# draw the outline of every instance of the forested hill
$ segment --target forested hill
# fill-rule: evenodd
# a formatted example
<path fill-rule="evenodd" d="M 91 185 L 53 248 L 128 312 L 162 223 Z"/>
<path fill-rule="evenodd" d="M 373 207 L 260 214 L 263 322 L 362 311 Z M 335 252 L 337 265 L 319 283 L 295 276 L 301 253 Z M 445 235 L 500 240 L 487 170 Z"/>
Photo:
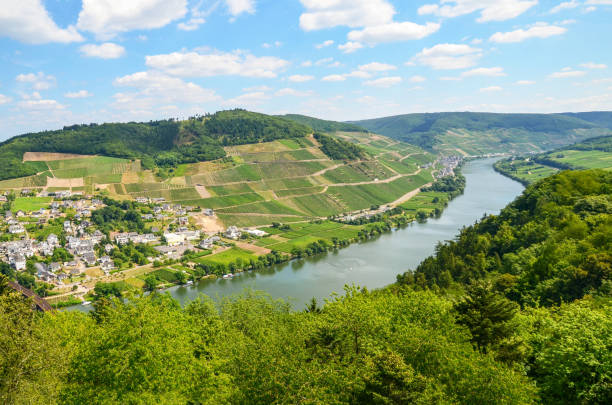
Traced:
<path fill-rule="evenodd" d="M 449 150 L 460 149 L 469 154 L 475 154 L 497 152 L 530 152 L 548 150 L 567 145 L 587 138 L 611 133 L 607 113 L 555 114 L 508 114 L 457 112 L 443 113 L 411 114 L 352 122 L 374 132 L 423 147 L 427 149 Z"/>
<path fill-rule="evenodd" d="M 610 294 L 612 270 L 612 172 L 600 170 L 565 171 L 540 181 L 528 187 L 525 192 L 497 216 L 488 216 L 475 225 L 462 230 L 457 240 L 438 246 L 435 255 L 422 262 L 413 274 L 407 273 L 399 279 L 403 283 L 425 283 L 430 286 L 434 285 L 445 286 L 453 282 L 467 283 L 481 279 L 491 280 L 504 295 L 522 305 L 538 305 L 547 306 L 580 299 L 587 294 Z"/>
<path fill-rule="evenodd" d="M 560 114 L 565 116 L 577 118 L 590 122 L 599 126 L 607 128 L 612 129 L 612 112 L 604 111 L 596 111 L 592 112 L 570 113 L 566 113 Z"/>
<path fill-rule="evenodd" d="M 165 166 L 217 159 L 226 155 L 222 146 L 270 141 L 283 138 L 302 137 L 313 132 L 311 128 L 289 120 L 241 110 L 221 111 L 215 114 L 195 117 L 185 121 L 168 120 L 143 123 L 120 123 L 77 125 L 65 127 L 61 130 L 27 134 L 10 139 L 0 144 L 0 180 L 31 175 L 43 170 L 34 162 L 22 162 L 23 154 L 27 152 L 49 152 L 104 155 L 113 157 L 142 159 L 144 167 Z"/>
<path fill-rule="evenodd" d="M 324 132 L 331 133 L 340 131 L 343 132 L 368 132 L 365 128 L 361 126 L 349 123 L 325 120 L 315 118 L 307 116 L 295 114 L 287 114 L 278 117 L 293 121 L 310 127 L 319 132 Z"/>

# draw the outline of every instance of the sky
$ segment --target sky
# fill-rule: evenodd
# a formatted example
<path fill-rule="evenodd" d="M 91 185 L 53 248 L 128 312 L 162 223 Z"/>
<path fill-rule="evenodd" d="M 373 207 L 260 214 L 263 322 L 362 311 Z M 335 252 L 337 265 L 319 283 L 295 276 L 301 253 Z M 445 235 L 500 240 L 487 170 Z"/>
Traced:
<path fill-rule="evenodd" d="M 239 107 L 270 114 L 299 113 L 332 120 L 354 120 L 416 112 L 471 111 L 542 113 L 576 111 L 612 110 L 612 0 L 156 0 L 2 0 L 0 11 L 0 140 L 26 132 L 60 128 L 75 123 L 143 121 L 178 118 Z"/>

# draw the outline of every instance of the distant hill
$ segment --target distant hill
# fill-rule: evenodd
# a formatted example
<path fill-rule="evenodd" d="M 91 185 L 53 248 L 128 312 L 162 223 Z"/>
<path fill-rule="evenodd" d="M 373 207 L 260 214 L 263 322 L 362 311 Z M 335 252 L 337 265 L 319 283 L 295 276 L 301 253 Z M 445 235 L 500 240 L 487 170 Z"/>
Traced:
<path fill-rule="evenodd" d="M 361 126 L 353 124 L 319 119 L 307 116 L 295 114 L 287 114 L 278 117 L 293 121 L 310 127 L 319 132 L 367 132 L 367 129 Z"/>
<path fill-rule="evenodd" d="M 212 160 L 226 156 L 223 146 L 272 141 L 278 139 L 303 137 L 313 132 L 311 128 L 293 121 L 243 110 L 230 110 L 210 115 L 195 117 L 185 121 L 166 120 L 143 123 L 120 123 L 77 125 L 65 127 L 61 130 L 27 134 L 12 138 L 0 144 L 0 180 L 33 175 L 47 169 L 38 162 L 22 162 L 24 152 L 32 152 L 75 153 L 85 155 L 99 155 L 131 159 L 141 159 L 145 168 L 174 166 L 178 164 Z"/>
<path fill-rule="evenodd" d="M 497 162 L 495 166 L 496 170 L 524 184 L 529 184 L 552 175 L 562 170 L 602 169 L 612 171 L 612 136 L 604 136 L 589 139 L 561 148 L 552 151 L 520 158 L 511 158 Z"/>
<path fill-rule="evenodd" d="M 411 114 L 352 122 L 374 132 L 431 150 L 475 155 L 498 152 L 507 152 L 516 153 L 549 150 L 595 136 L 611 134 L 610 127 L 605 125 L 608 121 L 608 113 L 554 114 L 506 114 L 458 112 L 441 113 Z M 593 119 L 593 123 L 584 119 Z"/>
<path fill-rule="evenodd" d="M 590 122 L 599 126 L 607 128 L 612 129 L 612 112 L 599 111 L 601 112 L 592 112 L 570 113 L 566 113 L 560 114 L 565 116 L 577 118 Z"/>

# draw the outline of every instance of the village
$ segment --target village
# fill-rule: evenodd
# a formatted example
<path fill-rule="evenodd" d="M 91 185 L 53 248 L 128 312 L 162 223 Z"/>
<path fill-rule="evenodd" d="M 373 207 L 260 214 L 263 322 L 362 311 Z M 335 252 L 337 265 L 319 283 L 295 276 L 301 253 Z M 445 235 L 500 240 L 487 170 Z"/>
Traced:
<path fill-rule="evenodd" d="M 24 210 L 6 210 L 0 221 L 0 260 L 14 271 L 21 283 L 32 289 L 36 283 L 47 283 L 45 291 L 56 290 L 62 293 L 83 296 L 91 292 L 97 281 L 107 280 L 124 270 L 141 267 L 155 268 L 152 263 L 178 261 L 187 253 L 209 254 L 226 249 L 230 243 L 246 236 L 263 237 L 267 233 L 256 229 L 239 229 L 234 226 L 224 229 L 216 219 L 213 210 L 167 203 L 162 199 L 138 198 L 133 204 L 140 216 L 144 231 L 122 231 L 105 227 L 105 233 L 92 217 L 94 213 L 107 207 L 102 199 L 68 191 L 44 194 L 54 199 L 48 206 L 28 212 Z M 144 253 L 145 260 L 126 258 L 122 251 L 131 246 Z M 0 198 L 0 204 L 7 204 L 11 197 L 4 193 Z M 32 195 L 27 189 L 23 191 L 22 196 Z"/>

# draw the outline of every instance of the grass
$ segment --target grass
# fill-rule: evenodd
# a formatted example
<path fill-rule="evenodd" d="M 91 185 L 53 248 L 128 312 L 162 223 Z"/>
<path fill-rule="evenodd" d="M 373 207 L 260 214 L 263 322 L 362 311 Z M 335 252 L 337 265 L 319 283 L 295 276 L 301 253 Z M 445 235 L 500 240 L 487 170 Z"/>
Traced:
<path fill-rule="evenodd" d="M 559 152 L 555 152 L 548 154 L 548 158 L 563 163 L 568 164 L 577 169 L 603 169 L 612 170 L 612 153 L 603 151 L 593 150 L 589 151 L 575 150 L 564 150 Z"/>
<path fill-rule="evenodd" d="M 211 186 L 207 187 L 207 190 L 217 196 L 225 196 L 233 194 L 239 194 L 252 193 L 253 189 L 249 185 L 245 183 L 238 184 L 234 184 L 222 186 Z"/>
<path fill-rule="evenodd" d="M 17 197 L 13 203 L 13 210 L 18 211 L 31 212 L 36 211 L 42 208 L 47 208 L 54 198 L 50 197 Z"/>
<path fill-rule="evenodd" d="M 255 260 L 258 257 L 250 251 L 236 247 L 233 247 L 229 249 L 217 254 L 207 256 L 196 261 L 199 263 L 206 264 L 216 264 L 227 265 L 234 262 L 239 258 L 245 261 Z"/>
<path fill-rule="evenodd" d="M 231 214 L 218 213 L 217 216 L 226 226 L 234 225 L 240 227 L 257 227 L 265 225 L 269 225 L 275 222 L 282 223 L 289 223 L 307 220 L 309 218 L 291 216 L 291 217 L 267 215 L 263 216 L 234 215 Z"/>
<path fill-rule="evenodd" d="M 262 201 L 263 197 L 256 193 L 250 193 L 248 194 L 241 194 L 222 197 L 213 197 L 205 199 L 183 200 L 178 202 L 184 205 L 194 205 L 206 208 L 216 209 L 240 205 Z"/>
<path fill-rule="evenodd" d="M 220 210 L 220 212 L 227 213 L 252 213 L 276 215 L 278 216 L 283 215 L 296 215 L 301 216 L 304 214 L 284 205 L 276 200 L 271 201 L 267 201 L 254 203 L 250 204 L 242 205 Z"/>

